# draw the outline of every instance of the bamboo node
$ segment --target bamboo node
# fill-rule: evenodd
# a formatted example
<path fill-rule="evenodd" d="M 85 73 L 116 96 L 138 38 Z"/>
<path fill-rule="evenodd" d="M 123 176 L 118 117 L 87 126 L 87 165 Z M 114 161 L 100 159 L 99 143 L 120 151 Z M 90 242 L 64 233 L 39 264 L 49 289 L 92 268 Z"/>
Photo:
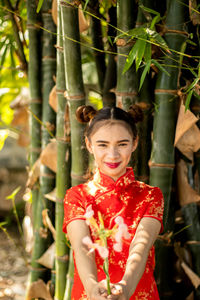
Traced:
<path fill-rule="evenodd" d="M 56 137 L 56 139 L 57 141 L 62 143 L 63 144 L 70 144 L 71 138 L 70 140 L 70 136 L 65 136 L 67 137 Z"/>
<path fill-rule="evenodd" d="M 82 181 L 87 181 L 88 179 L 88 174 L 80 175 L 75 174 L 71 172 L 71 178 L 74 179 Z"/>
<path fill-rule="evenodd" d="M 65 262 L 69 261 L 69 257 L 66 253 L 66 255 L 60 256 L 55 256 L 56 259 L 60 261 Z"/>
<path fill-rule="evenodd" d="M 53 46 L 58 50 L 60 50 L 62 53 L 64 48 L 58 45 Z"/>
<path fill-rule="evenodd" d="M 36 104 L 34 103 L 38 104 L 37 103 L 41 104 L 42 103 L 42 99 L 38 98 L 39 99 L 32 99 L 30 100 L 30 104 Z"/>
<path fill-rule="evenodd" d="M 200 241 L 192 240 L 188 241 L 187 240 L 186 244 L 191 245 L 200 245 Z"/>
<path fill-rule="evenodd" d="M 185 35 L 189 37 L 189 36 L 188 32 L 180 30 L 170 29 L 166 27 L 164 27 L 163 31 L 166 35 L 166 33 L 171 33 Z"/>
<path fill-rule="evenodd" d="M 163 89 L 155 89 L 155 94 L 158 93 L 163 93 L 177 95 L 178 93 L 178 91 L 177 90 Z"/>
<path fill-rule="evenodd" d="M 152 105 L 148 103 L 144 102 L 137 102 L 136 104 L 143 110 L 148 110 L 152 108 Z"/>
<path fill-rule="evenodd" d="M 42 268 L 41 266 L 41 268 L 37 268 L 30 265 L 29 264 L 29 269 L 32 271 L 36 271 L 36 272 L 40 271 L 43 272 L 47 270 L 46 268 Z"/>
<path fill-rule="evenodd" d="M 81 1 L 77 0 L 72 1 L 70 4 L 68 1 L 68 3 L 64 1 L 60 1 L 60 5 L 66 7 L 75 8 L 73 7 L 77 8 L 81 3 Z"/>
<path fill-rule="evenodd" d="M 131 92 L 123 92 L 115 91 L 116 96 L 120 96 L 124 97 L 128 96 L 126 97 L 131 96 L 136 96 L 139 94 L 135 91 Z"/>
<path fill-rule="evenodd" d="M 27 29 L 35 29 L 33 30 L 38 29 L 36 30 L 40 29 L 41 23 L 36 24 L 34 23 L 28 23 L 27 25 Z"/>
<path fill-rule="evenodd" d="M 65 91 L 64 93 L 64 97 L 68 100 L 81 100 L 85 98 L 85 94 L 84 93 L 77 95 L 72 95 L 74 96 L 70 95 L 69 95 L 68 91 Z"/>
<path fill-rule="evenodd" d="M 55 178 L 55 174 L 52 174 L 48 173 L 50 174 L 45 173 L 41 173 L 40 177 L 41 176 L 42 177 L 51 178 Z"/>
<path fill-rule="evenodd" d="M 43 63 L 45 61 L 56 61 L 56 57 L 52 56 L 44 56 L 42 59 Z"/>
<path fill-rule="evenodd" d="M 64 95 L 65 91 L 65 90 L 56 89 L 56 94 L 59 94 Z"/>
<path fill-rule="evenodd" d="M 151 161 L 150 159 L 148 163 L 149 167 L 157 167 L 168 168 L 172 168 L 172 170 L 175 166 L 175 164 L 160 163 L 156 163 Z"/>
<path fill-rule="evenodd" d="M 32 153 L 32 152 L 36 153 L 40 153 L 41 152 L 41 148 L 37 147 L 39 148 L 29 147 L 28 151 L 30 152 L 28 153 Z"/>

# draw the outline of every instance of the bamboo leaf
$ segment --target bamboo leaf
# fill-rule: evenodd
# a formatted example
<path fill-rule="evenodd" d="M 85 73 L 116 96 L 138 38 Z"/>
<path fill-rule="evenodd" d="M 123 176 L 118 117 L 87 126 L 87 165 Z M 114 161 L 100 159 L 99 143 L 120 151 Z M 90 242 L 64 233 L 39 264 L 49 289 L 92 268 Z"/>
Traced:
<path fill-rule="evenodd" d="M 130 68 L 133 63 L 133 62 L 135 59 L 138 52 L 138 44 L 139 40 L 137 40 L 135 44 L 132 48 L 130 52 L 129 51 L 128 59 L 127 57 L 126 62 L 124 66 L 122 74 L 123 74 Z"/>
<path fill-rule="evenodd" d="M 117 36 L 116 35 L 115 42 L 119 39 L 122 38 L 129 36 L 131 36 L 131 38 L 138 37 L 144 35 L 146 32 L 146 28 L 142 27 L 137 27 L 139 28 L 134 28 L 126 32 L 126 34 L 121 34 Z"/>
<path fill-rule="evenodd" d="M 193 90 L 190 90 L 187 96 L 185 104 L 185 113 L 189 107 L 191 101 L 192 93 L 193 95 Z"/>
<path fill-rule="evenodd" d="M 183 55 L 181 54 L 185 53 L 186 45 L 187 47 L 187 42 L 186 41 L 182 44 L 181 49 L 180 53 L 181 51 L 181 53 L 179 61 L 179 65 L 182 66 L 183 59 Z"/>
<path fill-rule="evenodd" d="M 43 4 L 43 1 L 45 0 L 39 0 L 37 7 L 36 13 L 37 12 L 38 14 Z"/>
<path fill-rule="evenodd" d="M 153 19 L 150 26 L 150 29 L 154 29 L 156 23 L 158 23 L 161 19 L 160 14 L 158 15 L 156 15 Z"/>
<path fill-rule="evenodd" d="M 7 201 L 9 199 L 15 199 L 15 198 L 17 194 L 21 188 L 20 186 L 16 188 L 10 195 L 6 197 Z"/>
<path fill-rule="evenodd" d="M 83 12 L 86 10 L 89 0 L 86 0 L 85 3 L 83 10 Z"/>
<path fill-rule="evenodd" d="M 148 42 L 147 41 L 144 53 L 144 61 L 147 63 L 150 59 L 151 61 L 151 44 Z"/>
<path fill-rule="evenodd" d="M 154 10 L 149 8 L 142 5 L 138 6 L 143 10 L 152 14 L 156 15 L 160 15 L 159 12 L 158 12 Z"/>
<path fill-rule="evenodd" d="M 4 227 L 3 226 L 8 224 L 8 222 L 0 222 L 0 228 Z"/>
<path fill-rule="evenodd" d="M 163 72 L 169 76 L 171 75 L 167 72 L 167 71 L 161 64 L 156 61 L 157 60 L 152 59 L 151 61 L 159 70 Z"/>
<path fill-rule="evenodd" d="M 186 91 L 186 93 L 193 89 L 200 79 L 200 78 L 196 77 L 198 78 L 194 78 L 196 79 L 191 83 Z"/>
<path fill-rule="evenodd" d="M 151 60 L 149 60 L 146 64 L 146 65 L 141 76 L 139 90 L 140 90 L 142 86 L 147 73 L 148 72 L 149 72 L 151 64 Z"/>
<path fill-rule="evenodd" d="M 1 58 L 1 62 L 0 67 L 2 67 L 5 61 L 6 56 L 8 48 L 8 46 L 6 45 Z"/>
<path fill-rule="evenodd" d="M 136 71 L 137 71 L 142 61 L 143 56 L 145 51 L 146 46 L 146 42 L 142 40 L 138 40 L 138 48 L 136 58 L 135 60 L 136 64 Z"/>
<path fill-rule="evenodd" d="M 147 27 L 146 31 L 151 40 L 154 41 L 163 47 L 169 52 L 170 52 L 168 46 L 166 42 L 160 35 L 160 34 L 155 31 L 148 28 Z"/>

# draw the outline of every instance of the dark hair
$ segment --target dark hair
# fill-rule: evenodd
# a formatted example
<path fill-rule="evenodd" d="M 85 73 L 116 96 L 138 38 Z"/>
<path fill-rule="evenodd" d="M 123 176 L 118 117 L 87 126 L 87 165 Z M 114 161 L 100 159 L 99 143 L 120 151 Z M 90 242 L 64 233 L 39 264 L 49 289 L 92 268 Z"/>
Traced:
<path fill-rule="evenodd" d="M 117 107 L 105 107 L 98 111 L 97 111 L 91 106 L 81 106 L 77 109 L 76 113 L 76 117 L 79 122 L 84 123 L 89 123 L 85 131 L 85 136 L 89 138 L 91 134 L 94 129 L 97 129 L 97 123 L 101 124 L 100 121 L 114 121 L 116 120 L 124 122 L 127 127 L 131 132 L 133 135 L 134 140 L 137 136 L 137 130 L 136 123 L 143 120 L 143 112 L 139 105 L 135 104 L 131 106 L 127 112 L 124 110 Z"/>

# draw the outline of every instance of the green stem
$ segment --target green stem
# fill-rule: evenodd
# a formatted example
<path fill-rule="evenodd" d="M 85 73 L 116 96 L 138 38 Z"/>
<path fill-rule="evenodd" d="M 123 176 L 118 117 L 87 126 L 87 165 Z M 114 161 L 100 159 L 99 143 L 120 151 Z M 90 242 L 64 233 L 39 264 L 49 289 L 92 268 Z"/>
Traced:
<path fill-rule="evenodd" d="M 107 289 L 108 295 L 111 295 L 110 281 L 110 277 L 108 272 L 107 271 L 106 275 Z M 108 271 L 109 261 L 108 263 L 108 258 L 105 259 L 105 264 L 107 265 L 107 269 Z"/>

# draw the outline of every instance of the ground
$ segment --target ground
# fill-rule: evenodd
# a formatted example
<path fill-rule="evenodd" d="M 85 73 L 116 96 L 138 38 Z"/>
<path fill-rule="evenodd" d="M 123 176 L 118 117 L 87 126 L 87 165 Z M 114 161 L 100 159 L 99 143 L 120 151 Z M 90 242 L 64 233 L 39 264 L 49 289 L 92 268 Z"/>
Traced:
<path fill-rule="evenodd" d="M 26 287 L 28 275 L 28 268 L 25 257 L 27 256 L 24 249 L 23 249 L 21 240 L 16 228 L 16 225 L 6 230 L 10 237 L 8 237 L 0 228 L 0 300 L 24 300 L 25 298 Z"/>

